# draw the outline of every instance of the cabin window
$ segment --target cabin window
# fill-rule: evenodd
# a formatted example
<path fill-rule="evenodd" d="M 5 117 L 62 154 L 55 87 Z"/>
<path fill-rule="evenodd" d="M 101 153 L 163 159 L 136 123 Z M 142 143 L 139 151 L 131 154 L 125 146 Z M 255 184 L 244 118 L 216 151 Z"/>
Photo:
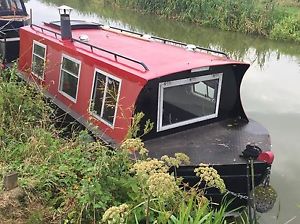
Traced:
<path fill-rule="evenodd" d="M 74 102 L 76 101 L 78 88 L 80 70 L 81 62 L 77 60 L 68 56 L 64 55 L 62 58 L 61 68 L 60 77 L 60 84 L 59 89 L 62 94 Z"/>
<path fill-rule="evenodd" d="M 114 126 L 117 110 L 117 106 L 120 92 L 121 80 L 103 71 L 97 70 L 95 73 L 93 90 L 91 107 L 91 111 L 93 115 L 108 125 L 112 127 Z"/>
<path fill-rule="evenodd" d="M 160 83 L 159 86 L 158 114 L 157 131 L 161 131 L 170 129 L 197 122 L 206 120 L 217 117 L 218 113 L 221 89 L 222 77 L 222 73 L 197 77 Z"/>
<path fill-rule="evenodd" d="M 42 44 L 38 42 L 34 41 L 33 43 L 32 58 L 32 73 L 36 76 L 41 79 L 44 79 L 45 61 L 46 59 L 46 45 Z"/>
<path fill-rule="evenodd" d="M 0 14 L 1 16 L 16 15 L 25 15 L 26 13 L 23 8 L 22 3 L 20 0 L 1 0 L 0 3 Z"/>

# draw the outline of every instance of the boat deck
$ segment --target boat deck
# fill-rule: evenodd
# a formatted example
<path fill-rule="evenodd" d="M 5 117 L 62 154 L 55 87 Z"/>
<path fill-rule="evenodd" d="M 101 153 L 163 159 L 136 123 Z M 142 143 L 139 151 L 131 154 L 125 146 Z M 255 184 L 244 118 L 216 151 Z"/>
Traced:
<path fill-rule="evenodd" d="M 261 125 L 253 120 L 249 120 L 249 123 L 241 120 L 237 121 L 231 120 L 226 120 L 207 125 L 190 129 L 177 133 L 146 141 L 145 144 L 149 151 L 149 156 L 153 158 L 159 158 L 164 155 L 174 156 L 175 153 L 179 152 L 184 153 L 190 157 L 191 163 L 192 166 L 196 166 L 200 163 L 205 163 L 213 165 L 240 164 L 246 161 L 240 157 L 247 144 L 254 143 L 263 150 L 270 150 L 270 139 L 268 131 Z"/>

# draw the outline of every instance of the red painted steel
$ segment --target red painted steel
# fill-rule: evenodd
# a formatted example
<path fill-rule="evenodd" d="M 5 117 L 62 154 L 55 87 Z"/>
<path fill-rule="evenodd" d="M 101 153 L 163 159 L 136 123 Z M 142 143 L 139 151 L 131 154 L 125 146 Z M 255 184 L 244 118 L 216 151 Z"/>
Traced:
<path fill-rule="evenodd" d="M 272 165 L 273 162 L 275 157 L 273 152 L 269 151 L 264 151 L 266 152 L 262 152 L 258 157 L 258 160 L 264 162 L 265 162 L 270 165 Z"/>
<path fill-rule="evenodd" d="M 96 49 L 92 52 L 90 47 L 80 43 L 67 40 L 63 41 L 59 36 L 55 36 L 53 32 L 43 31 L 36 27 L 27 26 L 20 29 L 20 49 L 19 70 L 26 76 L 42 84 L 51 95 L 60 101 L 72 111 L 80 115 L 86 120 L 90 121 L 117 142 L 121 142 L 127 133 L 136 100 L 141 90 L 148 80 L 157 78 L 177 72 L 190 70 L 196 68 L 228 64 L 243 64 L 243 63 L 205 53 L 194 52 L 188 51 L 182 47 L 174 46 L 144 39 L 130 35 L 102 29 L 79 29 L 71 31 L 73 38 L 78 39 L 80 35 L 84 34 L 88 36 L 89 40 L 89 44 L 112 51 L 145 63 L 150 71 L 145 71 L 140 65 L 120 58 L 116 61 L 113 55 L 101 51 Z M 117 111 L 117 116 L 114 128 L 109 127 L 92 116 L 88 111 L 93 87 L 93 80 L 95 69 L 100 69 L 118 78 L 122 79 L 120 98 Z M 59 84 L 60 69 L 62 54 L 70 56 L 81 61 L 81 67 L 79 85 L 76 104 L 58 92 Z M 32 51 L 32 45 L 34 40 L 46 45 L 47 47 L 46 57 L 45 80 L 41 81 L 31 75 Z M 42 27 L 52 30 L 59 33 L 59 30 L 43 25 Z"/>

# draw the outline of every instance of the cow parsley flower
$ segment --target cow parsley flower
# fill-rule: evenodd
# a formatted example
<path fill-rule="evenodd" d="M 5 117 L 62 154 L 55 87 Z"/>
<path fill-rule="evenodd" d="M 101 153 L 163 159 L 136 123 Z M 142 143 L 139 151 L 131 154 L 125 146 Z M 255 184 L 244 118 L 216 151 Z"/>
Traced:
<path fill-rule="evenodd" d="M 111 224 L 125 224 L 126 222 L 126 218 L 128 214 L 129 207 L 127 204 L 123 204 L 119 206 L 114 206 L 106 210 L 102 218 L 102 222 L 104 223 Z"/>
<path fill-rule="evenodd" d="M 213 187 L 219 189 L 221 193 L 224 193 L 226 191 L 226 187 L 224 182 L 223 180 L 218 173 L 213 167 L 209 167 L 209 165 L 205 164 L 200 164 L 199 167 L 194 169 L 194 171 L 196 174 L 196 176 L 200 177 L 200 181 L 205 181 L 207 186 L 209 187 Z"/>
<path fill-rule="evenodd" d="M 152 160 L 141 161 L 137 161 L 133 166 L 132 171 L 139 177 L 145 178 L 147 179 L 149 175 L 157 173 L 167 173 L 169 168 L 167 167 L 163 161 L 160 161 L 156 159 L 150 159 Z"/>
<path fill-rule="evenodd" d="M 131 153 L 139 153 L 140 156 L 148 156 L 148 151 L 145 147 L 144 144 L 141 139 L 137 138 L 129 138 L 131 139 L 127 139 L 120 145 L 121 150 Z"/>
<path fill-rule="evenodd" d="M 177 185 L 174 177 L 166 173 L 155 173 L 150 175 L 146 183 L 148 187 L 149 191 L 149 192 L 152 197 L 159 198 L 167 199 L 172 197 L 178 190 L 179 192 L 179 188 Z"/>
<path fill-rule="evenodd" d="M 166 155 L 162 156 L 161 159 L 161 160 L 165 162 L 167 166 L 172 167 L 173 167 L 173 166 L 177 168 L 181 165 L 188 165 L 190 164 L 190 160 L 188 156 L 183 153 L 175 153 L 175 157 L 170 157 Z"/>

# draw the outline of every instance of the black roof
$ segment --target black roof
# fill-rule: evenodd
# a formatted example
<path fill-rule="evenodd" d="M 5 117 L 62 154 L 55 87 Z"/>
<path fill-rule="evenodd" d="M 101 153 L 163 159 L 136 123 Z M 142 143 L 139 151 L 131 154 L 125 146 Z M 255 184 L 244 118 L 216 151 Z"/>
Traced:
<path fill-rule="evenodd" d="M 101 24 L 97 23 L 84 21 L 80 20 L 72 20 L 70 21 L 71 25 L 71 29 L 73 30 L 80 29 L 95 29 L 100 28 Z M 57 29 L 60 29 L 61 25 L 61 22 L 59 21 L 53 21 L 49 23 L 44 23 L 47 25 Z"/>

